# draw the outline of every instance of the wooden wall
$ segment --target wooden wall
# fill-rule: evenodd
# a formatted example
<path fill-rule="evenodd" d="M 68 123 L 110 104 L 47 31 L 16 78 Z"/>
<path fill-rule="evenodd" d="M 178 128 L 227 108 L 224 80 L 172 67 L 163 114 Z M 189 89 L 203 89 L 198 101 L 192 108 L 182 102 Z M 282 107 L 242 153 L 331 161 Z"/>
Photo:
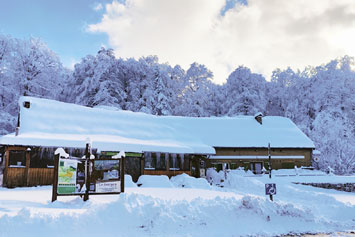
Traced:
<path fill-rule="evenodd" d="M 6 183 L 3 184 L 3 186 L 9 187 L 26 186 L 25 173 L 26 169 L 24 168 L 5 168 L 7 169 L 6 176 Z M 5 179 L 4 180 L 5 182 Z"/>
<path fill-rule="evenodd" d="M 48 185 L 52 184 L 54 172 L 53 168 L 30 168 L 30 155 L 28 151 L 26 154 L 26 167 L 9 167 L 10 152 L 8 151 L 15 150 L 21 150 L 25 151 L 27 147 L 20 147 L 12 146 L 6 148 L 5 157 L 5 168 L 3 182 L 3 186 L 10 187 L 27 186 Z"/>
<path fill-rule="evenodd" d="M 312 166 L 312 149 L 308 148 L 271 148 L 271 156 L 304 156 L 304 159 L 272 159 L 272 165 L 273 169 L 279 169 L 283 168 L 283 164 L 287 163 L 296 165 L 297 167 L 304 166 Z M 249 156 L 268 156 L 268 148 L 216 148 L 216 156 L 244 156 L 242 155 Z M 268 162 L 268 159 L 221 159 L 217 160 L 208 160 L 208 166 L 212 163 L 225 162 L 234 163 L 242 167 L 245 162 Z"/>
<path fill-rule="evenodd" d="M 29 177 L 27 186 L 48 185 L 51 185 L 53 181 L 54 169 L 55 168 L 30 168 L 29 171 Z"/>

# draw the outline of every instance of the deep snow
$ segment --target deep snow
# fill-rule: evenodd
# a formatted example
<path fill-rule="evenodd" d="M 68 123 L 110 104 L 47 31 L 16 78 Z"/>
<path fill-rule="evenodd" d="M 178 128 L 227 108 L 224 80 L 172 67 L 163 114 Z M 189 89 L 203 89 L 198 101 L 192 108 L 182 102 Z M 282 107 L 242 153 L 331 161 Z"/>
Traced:
<path fill-rule="evenodd" d="M 12 189 L 0 188 L 0 236 L 72 236 L 83 235 L 92 236 L 97 235 L 110 236 L 226 236 L 264 235 L 269 236 L 293 233 L 307 233 L 345 231 L 355 230 L 355 194 L 300 185 L 291 183 L 301 181 L 308 182 L 355 182 L 355 176 L 340 177 L 336 176 L 274 176 L 271 181 L 267 176 L 259 176 L 247 177 L 240 170 L 230 172 L 223 188 L 215 186 L 206 186 L 206 181 L 183 175 L 167 180 L 163 177 L 164 182 L 159 188 L 159 177 L 154 179 L 153 187 L 148 187 L 152 180 L 148 177 L 141 180 L 142 186 L 137 188 L 130 182 L 124 194 L 108 196 L 91 196 L 89 201 L 84 202 L 78 197 L 58 197 L 58 201 L 51 203 L 51 186 Z M 269 182 L 277 183 L 277 193 L 274 197 L 274 202 L 270 201 L 264 193 L 264 184 Z M 166 187 L 167 182 L 176 187 Z"/>

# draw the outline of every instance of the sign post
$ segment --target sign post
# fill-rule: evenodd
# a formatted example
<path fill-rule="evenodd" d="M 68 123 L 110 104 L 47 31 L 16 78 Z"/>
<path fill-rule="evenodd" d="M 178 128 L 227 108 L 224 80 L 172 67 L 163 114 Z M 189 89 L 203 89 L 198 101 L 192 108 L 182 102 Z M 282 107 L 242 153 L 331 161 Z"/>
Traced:
<path fill-rule="evenodd" d="M 54 173 L 53 178 L 52 195 L 52 202 L 56 201 L 57 199 L 57 195 L 58 179 L 58 170 L 59 156 L 60 156 L 59 154 L 55 154 L 54 157 Z"/>
<path fill-rule="evenodd" d="M 89 199 L 89 195 L 90 181 L 89 161 L 91 154 L 91 150 L 90 143 L 88 142 L 86 143 L 85 156 L 85 186 L 86 188 L 83 200 L 86 201 Z"/>
<path fill-rule="evenodd" d="M 276 195 L 276 185 L 275 183 L 271 183 L 269 184 L 265 184 L 265 193 L 266 195 L 270 195 L 270 200 L 273 201 L 272 196 L 275 195 Z"/>
<path fill-rule="evenodd" d="M 269 195 L 271 201 L 273 201 L 273 195 L 277 194 L 276 193 L 276 184 L 272 183 L 270 184 L 265 184 L 265 191 L 266 195 Z M 271 152 L 270 143 L 268 143 L 268 150 L 269 166 L 269 177 L 271 180 L 272 176 L 272 167 L 271 156 Z"/>

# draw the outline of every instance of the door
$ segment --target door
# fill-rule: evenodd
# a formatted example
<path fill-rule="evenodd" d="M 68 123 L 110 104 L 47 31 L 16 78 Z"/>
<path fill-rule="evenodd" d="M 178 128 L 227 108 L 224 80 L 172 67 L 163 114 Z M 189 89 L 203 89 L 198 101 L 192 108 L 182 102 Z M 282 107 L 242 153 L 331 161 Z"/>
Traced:
<path fill-rule="evenodd" d="M 254 174 L 261 174 L 262 172 L 262 163 L 260 162 L 256 162 L 252 163 L 252 170 Z"/>

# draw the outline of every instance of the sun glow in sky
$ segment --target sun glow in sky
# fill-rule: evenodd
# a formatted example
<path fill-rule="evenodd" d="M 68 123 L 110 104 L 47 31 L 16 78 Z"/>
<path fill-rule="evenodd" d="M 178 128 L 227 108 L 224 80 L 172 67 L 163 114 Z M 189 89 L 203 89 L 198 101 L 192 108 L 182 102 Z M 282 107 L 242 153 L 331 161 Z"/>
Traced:
<path fill-rule="evenodd" d="M 136 57 L 158 55 L 160 62 L 167 62 L 172 65 L 178 64 L 187 69 L 192 62 L 204 64 L 212 71 L 216 82 L 222 83 L 234 69 L 240 65 L 248 66 L 254 72 L 261 73 L 268 78 L 273 70 L 277 68 L 285 69 L 289 66 L 301 69 L 309 65 L 320 65 L 343 55 L 355 56 L 355 5 L 353 0 L 341 0 L 337 1 L 327 0 L 251 0 L 247 1 L 225 0 L 128 0 L 124 1 L 100 0 L 53 1 L 39 0 L 27 1 L 23 0 L 1 1 L 0 16 L 0 33 L 22 38 L 32 36 L 41 38 L 53 50 L 59 55 L 66 66 L 71 67 L 87 54 L 95 54 L 101 46 L 114 48 L 117 57 Z"/>

